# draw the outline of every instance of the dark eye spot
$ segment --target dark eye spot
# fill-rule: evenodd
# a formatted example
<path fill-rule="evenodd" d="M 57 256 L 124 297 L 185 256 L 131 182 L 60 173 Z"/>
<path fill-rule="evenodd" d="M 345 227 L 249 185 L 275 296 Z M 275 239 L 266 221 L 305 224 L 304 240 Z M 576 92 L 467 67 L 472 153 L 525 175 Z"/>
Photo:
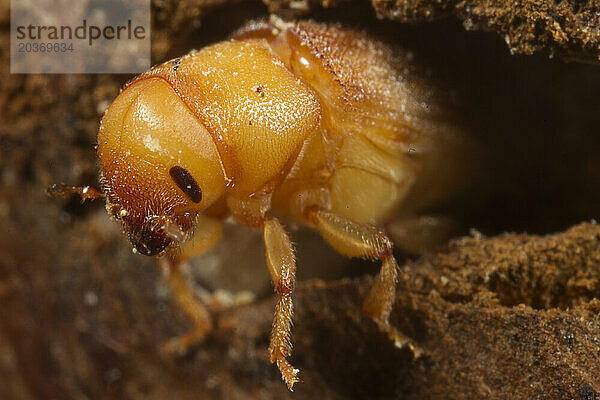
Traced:
<path fill-rule="evenodd" d="M 174 166 L 169 171 L 170 176 L 180 189 L 195 203 L 199 203 L 202 198 L 202 192 L 199 186 L 195 180 L 187 170 L 179 166 Z"/>

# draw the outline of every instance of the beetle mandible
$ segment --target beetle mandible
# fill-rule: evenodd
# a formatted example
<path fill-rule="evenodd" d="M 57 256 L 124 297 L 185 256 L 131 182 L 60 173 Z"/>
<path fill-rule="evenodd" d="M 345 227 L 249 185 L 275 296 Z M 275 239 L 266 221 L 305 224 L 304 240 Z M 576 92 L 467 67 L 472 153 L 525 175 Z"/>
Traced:
<path fill-rule="evenodd" d="M 270 362 L 276 363 L 290 390 L 298 380 L 297 371 L 287 360 L 291 352 L 292 295 L 296 268 L 293 247 L 280 220 L 302 223 L 316 229 L 327 242 L 343 255 L 379 260 L 382 264 L 377 280 L 364 302 L 363 311 L 397 342 L 410 343 L 388 323 L 395 295 L 398 267 L 392 251 L 392 242 L 379 226 L 392 218 L 408 217 L 450 193 L 462 179 L 464 136 L 455 119 L 438 98 L 439 92 L 416 72 L 411 56 L 358 31 L 312 22 L 286 23 L 275 20 L 247 25 L 230 39 L 157 66 L 127 83 L 103 116 L 98 135 L 98 153 L 101 169 L 101 193 L 90 188 L 62 187 L 53 191 L 82 194 L 83 198 L 105 197 L 108 213 L 120 221 L 136 252 L 151 256 L 163 256 L 176 299 L 195 324 L 193 332 L 169 342 L 172 348 L 185 348 L 203 338 L 211 329 L 211 318 L 204 306 L 195 300 L 178 272 L 181 262 L 210 248 L 220 238 L 222 221 L 232 215 L 239 223 L 263 229 L 267 264 L 278 297 L 269 347 Z"/>

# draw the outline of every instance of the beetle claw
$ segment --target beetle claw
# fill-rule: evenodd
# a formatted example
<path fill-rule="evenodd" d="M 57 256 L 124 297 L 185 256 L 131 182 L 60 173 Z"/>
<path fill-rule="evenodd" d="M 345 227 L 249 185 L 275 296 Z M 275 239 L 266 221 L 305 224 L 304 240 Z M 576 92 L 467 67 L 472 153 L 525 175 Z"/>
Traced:
<path fill-rule="evenodd" d="M 279 354 L 275 361 L 281 373 L 282 378 L 288 387 L 290 391 L 293 391 L 293 387 L 295 383 L 302 383 L 301 379 L 296 375 L 299 373 L 299 369 L 294 368 L 286 359 L 286 358 Z"/>

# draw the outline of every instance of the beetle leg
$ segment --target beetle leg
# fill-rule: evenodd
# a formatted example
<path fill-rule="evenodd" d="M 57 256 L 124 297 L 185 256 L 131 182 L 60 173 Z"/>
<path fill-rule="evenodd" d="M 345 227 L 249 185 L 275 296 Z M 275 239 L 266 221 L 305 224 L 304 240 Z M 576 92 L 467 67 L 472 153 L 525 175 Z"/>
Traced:
<path fill-rule="evenodd" d="M 292 391 L 293 385 L 301 380 L 297 377 L 298 370 L 288 363 L 286 357 L 290 356 L 292 347 L 290 338 L 293 310 L 292 297 L 295 281 L 295 272 L 296 268 L 293 247 L 285 230 L 276 219 L 270 219 L 264 222 L 264 237 L 267 265 L 278 296 L 278 300 L 273 321 L 269 349 L 270 361 L 277 364 L 283 379 Z"/>
<path fill-rule="evenodd" d="M 364 302 L 363 307 L 363 312 L 372 318 L 381 330 L 387 333 L 398 347 L 408 346 L 412 350 L 416 357 L 420 356 L 421 350 L 411 343 L 410 339 L 389 324 L 389 318 L 396 295 L 396 286 L 399 268 L 393 254 L 393 245 L 390 239 L 382 232 L 373 226 L 356 222 L 347 218 L 328 211 L 313 209 L 308 212 L 309 218 L 326 241 L 340 253 L 350 257 L 358 257 L 382 260 L 382 267 L 375 283 Z"/>
<path fill-rule="evenodd" d="M 181 264 L 186 260 L 207 251 L 217 242 L 221 234 L 221 225 L 218 221 L 201 216 L 195 235 L 181 246 L 181 251 L 173 250 L 160 260 L 168 276 L 168 281 L 172 289 L 176 302 L 191 320 L 194 326 L 192 330 L 188 333 L 170 340 L 162 346 L 162 352 L 168 354 L 183 354 L 192 346 L 202 341 L 206 335 L 211 331 L 213 326 L 210 315 L 206 307 L 195 297 L 183 278 L 180 269 Z"/>
<path fill-rule="evenodd" d="M 177 303 L 194 324 L 194 328 L 188 333 L 170 340 L 162 346 L 161 351 L 167 354 L 184 354 L 193 345 L 202 341 L 207 333 L 212 330 L 212 322 L 208 311 L 206 307 L 196 299 L 182 277 L 178 262 L 169 260 L 165 266 L 168 270 L 168 280 L 173 292 L 174 297 Z"/>

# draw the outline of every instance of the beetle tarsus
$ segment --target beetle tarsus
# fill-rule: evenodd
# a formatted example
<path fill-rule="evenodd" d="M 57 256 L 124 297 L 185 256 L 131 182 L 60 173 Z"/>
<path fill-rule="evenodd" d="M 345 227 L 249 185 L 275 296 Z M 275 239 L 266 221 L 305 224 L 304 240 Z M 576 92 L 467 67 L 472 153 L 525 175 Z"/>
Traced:
<path fill-rule="evenodd" d="M 290 337 L 293 313 L 292 293 L 295 282 L 295 272 L 296 268 L 293 247 L 285 230 L 276 219 L 268 219 L 264 224 L 264 237 L 267 265 L 278 296 L 278 300 L 273 321 L 269 349 L 271 363 L 276 363 L 281 373 L 283 379 L 291 391 L 294 384 L 301 381 L 297 377 L 298 370 L 288 363 L 286 359 L 291 353 L 292 347 Z"/>
<path fill-rule="evenodd" d="M 169 340 L 161 346 L 160 351 L 163 355 L 168 356 L 176 355 L 177 356 L 185 356 L 188 352 L 190 348 L 197 344 L 202 342 L 206 336 L 207 332 L 204 330 L 194 330 L 184 335 L 176 337 Z"/>
<path fill-rule="evenodd" d="M 385 333 L 394 343 L 394 344 L 398 349 L 407 348 L 412 352 L 415 359 L 417 359 L 422 356 L 424 351 L 412 341 L 413 340 L 389 324 L 389 321 L 376 317 L 371 317 L 381 331 Z"/>
<path fill-rule="evenodd" d="M 341 253 L 351 257 L 364 257 L 382 260 L 382 267 L 375 283 L 364 301 L 363 308 L 364 314 L 372 318 L 381 330 L 386 333 L 398 347 L 408 346 L 413 352 L 416 359 L 423 352 L 413 344 L 409 338 L 394 328 L 389 323 L 389 318 L 396 296 L 396 289 L 399 268 L 392 252 L 392 243 L 386 235 L 373 226 L 357 222 L 331 212 L 312 208 L 309 212 L 309 219 L 319 231 L 325 240 Z"/>
<path fill-rule="evenodd" d="M 190 347 L 203 341 L 206 335 L 211 331 L 213 327 L 210 315 L 205 306 L 196 299 L 182 277 L 180 269 L 180 262 L 172 257 L 167 256 L 163 264 L 168 274 L 168 280 L 172 289 L 175 299 L 181 308 L 191 320 L 194 325 L 193 330 L 186 334 L 172 339 L 163 345 L 161 349 L 163 354 L 174 354 L 181 355 L 187 353 Z"/>
<path fill-rule="evenodd" d="M 281 373 L 282 378 L 288 387 L 290 391 L 293 391 L 293 387 L 295 383 L 301 383 L 302 381 L 298 377 L 299 370 L 295 368 L 279 353 L 276 358 L 271 360 L 271 361 L 276 363 Z"/>

